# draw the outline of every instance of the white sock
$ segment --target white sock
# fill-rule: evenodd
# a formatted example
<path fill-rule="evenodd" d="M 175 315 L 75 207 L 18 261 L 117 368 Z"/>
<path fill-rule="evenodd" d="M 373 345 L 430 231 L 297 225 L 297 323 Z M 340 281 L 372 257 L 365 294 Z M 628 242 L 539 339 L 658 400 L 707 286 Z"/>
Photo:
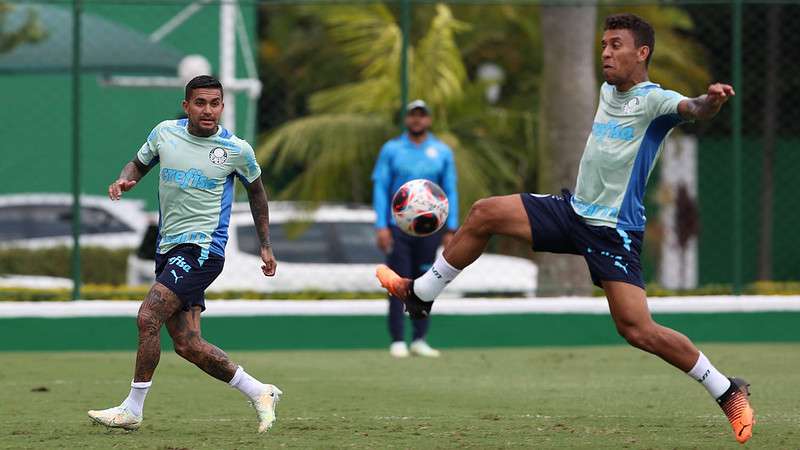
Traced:
<path fill-rule="evenodd" d="M 137 382 L 131 381 L 131 389 L 127 398 L 123 401 L 122 406 L 127 407 L 134 415 L 142 417 L 143 413 L 143 405 L 147 394 L 152 384 L 152 381 L 144 382 Z"/>
<path fill-rule="evenodd" d="M 448 283 L 449 283 L 462 271 L 453 267 L 444 259 L 443 255 L 439 255 L 429 270 L 414 281 L 413 289 L 418 298 L 424 301 L 431 302 L 438 296 Z"/>
<path fill-rule="evenodd" d="M 265 387 L 265 385 L 246 373 L 240 365 L 232 378 L 228 384 L 237 389 L 253 401 L 261 394 Z"/>
<path fill-rule="evenodd" d="M 714 399 L 719 398 L 730 386 L 730 380 L 717 370 L 710 362 L 704 354 L 700 352 L 699 357 L 695 365 L 687 374 L 702 384 Z"/>

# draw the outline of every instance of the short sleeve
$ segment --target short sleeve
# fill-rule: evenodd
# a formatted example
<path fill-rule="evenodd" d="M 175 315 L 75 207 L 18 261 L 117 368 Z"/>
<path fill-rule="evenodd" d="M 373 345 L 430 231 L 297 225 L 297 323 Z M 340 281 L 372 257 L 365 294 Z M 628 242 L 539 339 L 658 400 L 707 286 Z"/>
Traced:
<path fill-rule="evenodd" d="M 159 162 L 158 141 L 160 137 L 159 132 L 160 124 L 158 125 L 150 133 L 145 143 L 141 147 L 137 153 L 138 160 L 147 167 L 153 167 Z"/>
<path fill-rule="evenodd" d="M 687 98 L 676 91 L 657 89 L 651 89 L 645 100 L 645 106 L 648 113 L 651 118 L 654 119 L 661 116 L 678 114 L 678 106 L 680 102 Z"/>
<path fill-rule="evenodd" d="M 246 181 L 248 184 L 253 182 L 261 176 L 261 168 L 256 160 L 253 148 L 246 142 L 240 140 L 242 150 L 237 160 L 234 168 L 237 175 L 242 181 Z"/>

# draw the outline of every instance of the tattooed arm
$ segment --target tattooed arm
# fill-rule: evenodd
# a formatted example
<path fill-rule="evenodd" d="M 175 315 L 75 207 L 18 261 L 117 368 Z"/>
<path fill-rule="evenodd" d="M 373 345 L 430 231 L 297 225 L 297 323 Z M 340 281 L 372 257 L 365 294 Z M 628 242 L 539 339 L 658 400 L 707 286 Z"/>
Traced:
<path fill-rule="evenodd" d="M 264 263 L 262 270 L 265 276 L 274 276 L 277 264 L 272 251 L 269 234 L 269 212 L 266 194 L 260 179 L 256 179 L 246 187 L 251 211 L 260 243 L 260 252 L 261 258 Z"/>
<path fill-rule="evenodd" d="M 151 167 L 149 167 L 139 161 L 138 157 L 134 157 L 131 161 L 126 164 L 122 170 L 117 180 L 112 183 L 108 189 L 109 198 L 112 200 L 120 200 L 123 192 L 126 192 L 133 188 L 138 181 L 147 174 Z"/>

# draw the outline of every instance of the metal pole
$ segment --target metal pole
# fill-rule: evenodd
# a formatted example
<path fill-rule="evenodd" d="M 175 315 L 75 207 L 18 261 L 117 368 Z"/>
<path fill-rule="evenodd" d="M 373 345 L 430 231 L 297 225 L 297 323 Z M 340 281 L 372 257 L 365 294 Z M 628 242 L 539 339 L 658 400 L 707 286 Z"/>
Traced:
<path fill-rule="evenodd" d="M 220 27 L 219 31 L 220 45 L 219 62 L 220 76 L 220 80 L 224 88 L 227 88 L 234 83 L 236 75 L 236 20 L 238 5 L 236 0 L 225 0 L 220 3 Z M 233 90 L 226 89 L 225 104 L 222 117 L 222 124 L 231 131 L 235 133 L 236 125 L 235 119 L 236 113 L 235 94 Z"/>
<path fill-rule="evenodd" d="M 73 284 L 72 299 L 77 301 L 81 296 L 81 267 L 80 242 L 81 220 L 80 193 L 81 189 L 80 182 L 80 116 L 81 48 L 81 0 L 73 0 L 72 61 L 72 196 L 72 233 L 73 237 L 72 260 L 72 274 Z"/>
<path fill-rule="evenodd" d="M 401 61 L 401 102 L 400 119 L 401 127 L 405 129 L 404 121 L 402 119 L 405 107 L 408 103 L 408 54 L 410 27 L 410 0 L 401 0 L 401 22 L 402 38 Z"/>
<path fill-rule="evenodd" d="M 737 95 L 733 97 L 732 112 L 732 135 L 733 157 L 733 232 L 732 241 L 733 255 L 732 259 L 733 265 L 733 292 L 737 295 L 741 294 L 742 288 L 742 222 L 743 218 L 742 209 L 742 100 L 744 93 L 742 82 L 742 15 L 743 9 L 742 0 L 733 0 L 733 28 L 732 51 L 733 55 L 732 76 L 732 82 Z"/>

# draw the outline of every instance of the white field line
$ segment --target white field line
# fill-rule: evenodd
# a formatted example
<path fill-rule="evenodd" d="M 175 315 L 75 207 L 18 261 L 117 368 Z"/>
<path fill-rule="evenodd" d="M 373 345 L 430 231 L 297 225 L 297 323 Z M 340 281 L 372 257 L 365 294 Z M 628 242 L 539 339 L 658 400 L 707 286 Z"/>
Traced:
<path fill-rule="evenodd" d="M 255 316 L 384 316 L 387 312 L 386 300 L 209 300 L 204 315 L 214 317 Z M 604 298 L 563 297 L 556 298 L 500 299 L 443 299 L 436 302 L 434 312 L 440 315 L 538 314 L 608 314 L 608 306 Z M 653 313 L 722 313 L 788 311 L 800 311 L 800 296 L 699 296 L 695 297 L 661 297 L 647 300 Z M 135 317 L 141 302 L 92 300 L 68 302 L 0 302 L 0 318 L 38 317 L 43 318 L 87 317 Z"/>

